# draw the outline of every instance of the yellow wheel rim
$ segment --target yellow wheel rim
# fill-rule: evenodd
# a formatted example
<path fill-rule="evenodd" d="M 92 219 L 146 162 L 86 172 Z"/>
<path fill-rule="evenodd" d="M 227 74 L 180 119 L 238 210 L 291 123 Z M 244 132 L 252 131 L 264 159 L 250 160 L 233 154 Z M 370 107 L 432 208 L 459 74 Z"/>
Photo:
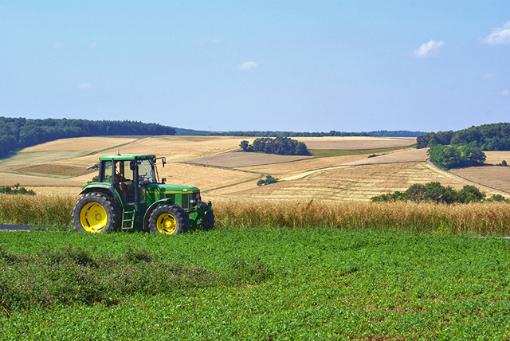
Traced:
<path fill-rule="evenodd" d="M 107 213 L 105 208 L 99 203 L 95 202 L 89 202 L 83 206 L 80 212 L 80 222 L 83 228 L 86 232 L 93 233 L 98 233 L 102 231 L 106 227 L 108 219 Z"/>
<path fill-rule="evenodd" d="M 158 216 L 156 223 L 156 227 L 159 233 L 168 234 L 174 234 L 176 230 L 177 226 L 177 222 L 175 216 L 169 213 L 162 213 L 162 214 Z"/>

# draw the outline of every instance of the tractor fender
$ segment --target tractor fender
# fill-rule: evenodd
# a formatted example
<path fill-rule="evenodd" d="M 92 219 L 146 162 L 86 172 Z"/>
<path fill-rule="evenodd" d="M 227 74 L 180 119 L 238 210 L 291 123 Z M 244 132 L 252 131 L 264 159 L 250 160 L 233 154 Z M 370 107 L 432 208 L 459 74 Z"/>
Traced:
<path fill-rule="evenodd" d="M 174 203 L 172 199 L 170 198 L 167 198 L 156 201 L 149 206 L 145 212 L 143 219 L 143 230 L 146 231 L 148 230 L 148 224 L 149 218 L 153 210 L 160 205 L 165 204 L 172 204 Z"/>
<path fill-rule="evenodd" d="M 81 190 L 80 195 L 92 192 L 100 192 L 110 196 L 117 201 L 120 206 L 123 202 L 120 195 L 117 190 L 113 189 L 111 186 L 101 185 L 93 185 L 91 186 L 87 186 Z"/>

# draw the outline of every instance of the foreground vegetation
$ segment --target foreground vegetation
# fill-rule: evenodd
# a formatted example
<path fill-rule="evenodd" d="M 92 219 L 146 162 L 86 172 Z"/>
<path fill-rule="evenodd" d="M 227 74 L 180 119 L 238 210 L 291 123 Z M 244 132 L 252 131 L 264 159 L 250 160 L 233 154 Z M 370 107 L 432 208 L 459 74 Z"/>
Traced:
<path fill-rule="evenodd" d="M 97 236 L 65 232 L 4 233 L 0 235 L 0 303 L 0 338 L 5 339 L 127 339 L 344 339 L 348 338 L 473 339 L 506 339 L 510 337 L 509 313 L 510 254 L 509 241 L 495 238 L 475 238 L 369 230 L 345 231 L 329 229 L 249 229 L 225 228 L 208 232 L 198 232 L 172 237 L 144 234 L 117 233 Z"/>
<path fill-rule="evenodd" d="M 214 206 L 218 227 L 258 228 L 263 227 L 301 228 L 320 227 L 339 229 L 390 229 L 410 231 L 449 233 L 466 233 L 510 235 L 510 210 L 508 203 L 476 203 L 456 205 L 446 205 L 430 203 L 386 202 L 381 203 L 361 202 L 322 202 L 318 201 L 304 202 L 243 202 L 215 201 Z M 33 197 L 0 195 L 0 224 L 25 224 L 60 230 L 71 230 L 71 211 L 76 199 L 72 197 L 59 197 L 41 196 Z"/>

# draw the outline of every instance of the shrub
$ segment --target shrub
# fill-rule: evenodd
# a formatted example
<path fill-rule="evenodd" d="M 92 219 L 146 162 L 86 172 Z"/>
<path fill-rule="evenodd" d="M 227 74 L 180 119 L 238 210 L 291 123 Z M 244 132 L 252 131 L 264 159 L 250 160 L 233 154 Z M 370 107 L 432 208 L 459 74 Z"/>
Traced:
<path fill-rule="evenodd" d="M 415 184 L 411 186 L 404 192 L 396 192 L 380 195 L 372 198 L 372 201 L 377 202 L 405 201 L 420 202 L 427 202 L 448 204 L 459 203 L 476 203 L 485 201 L 496 202 L 507 202 L 509 201 L 500 195 L 494 195 L 488 199 L 486 199 L 486 194 L 482 192 L 476 187 L 468 184 L 458 191 L 449 186 L 442 186 L 438 181 L 425 184 Z"/>
<path fill-rule="evenodd" d="M 484 192 L 483 194 L 477 187 L 470 185 L 465 185 L 457 194 L 457 201 L 463 203 L 480 202 L 484 200 L 486 196 Z"/>
<path fill-rule="evenodd" d="M 486 159 L 485 155 L 479 148 L 468 145 L 433 145 L 429 151 L 430 161 L 440 168 L 447 169 L 482 165 Z"/>
<path fill-rule="evenodd" d="M 278 137 L 274 138 L 256 138 L 251 146 L 246 140 L 241 141 L 240 146 L 243 151 L 248 152 L 261 152 L 273 154 L 288 155 L 311 155 L 307 148 L 305 144 L 296 140 L 285 137 Z"/>
<path fill-rule="evenodd" d="M 20 187 L 19 183 L 14 185 L 15 186 L 0 186 L 0 193 L 4 194 L 19 195 L 35 195 L 35 193 L 33 190 L 27 189 L 24 187 Z"/>
<path fill-rule="evenodd" d="M 262 186 L 272 184 L 278 182 L 278 179 L 277 179 L 270 175 L 266 175 L 257 181 L 257 185 L 260 186 Z"/>
<path fill-rule="evenodd" d="M 504 167 L 508 167 L 508 164 L 506 160 L 502 160 L 502 163 L 501 161 L 500 166 Z"/>
<path fill-rule="evenodd" d="M 250 145 L 248 141 L 247 140 L 243 140 L 242 142 L 241 140 L 240 147 L 241 149 L 246 152 L 251 151 Z"/>

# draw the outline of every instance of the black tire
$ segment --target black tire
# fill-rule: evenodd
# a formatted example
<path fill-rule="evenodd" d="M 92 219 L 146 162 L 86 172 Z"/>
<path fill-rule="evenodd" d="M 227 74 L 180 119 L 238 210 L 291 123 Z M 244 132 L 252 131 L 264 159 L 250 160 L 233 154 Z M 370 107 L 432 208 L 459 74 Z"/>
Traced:
<path fill-rule="evenodd" d="M 111 197 L 99 192 L 90 192 L 80 196 L 73 210 L 73 221 L 76 231 L 91 233 L 107 233 L 116 230 L 120 227 L 121 219 L 120 209 L 115 201 Z M 95 203 L 100 205 L 106 213 L 106 223 L 104 227 L 94 232 L 89 223 L 87 227 L 87 220 L 82 221 L 80 214 L 84 208 L 84 207 L 93 205 Z"/>
<path fill-rule="evenodd" d="M 178 234 L 186 232 L 189 228 L 189 218 L 187 213 L 179 206 L 175 205 L 165 204 L 166 205 L 161 205 L 153 210 L 150 216 L 149 221 L 149 229 L 151 233 L 174 234 Z M 175 227 L 173 226 L 168 229 L 161 227 L 162 221 L 160 220 L 158 224 L 158 219 L 164 219 L 163 215 L 170 216 L 170 219 L 175 221 Z"/>
<path fill-rule="evenodd" d="M 215 222 L 215 218 L 213 209 L 207 205 L 206 204 L 202 204 L 202 206 L 206 206 L 207 207 L 207 211 L 203 212 L 205 213 L 205 215 L 202 220 L 201 228 L 204 230 L 211 230 L 214 226 Z"/>

